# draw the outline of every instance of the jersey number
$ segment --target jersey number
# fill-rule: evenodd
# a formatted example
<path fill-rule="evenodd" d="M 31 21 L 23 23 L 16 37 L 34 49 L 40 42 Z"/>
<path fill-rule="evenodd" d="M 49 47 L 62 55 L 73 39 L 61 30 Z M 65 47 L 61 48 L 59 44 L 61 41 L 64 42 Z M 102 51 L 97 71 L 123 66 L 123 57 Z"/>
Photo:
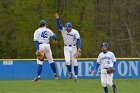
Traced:
<path fill-rule="evenodd" d="M 47 36 L 47 31 L 43 31 L 45 32 L 42 32 L 41 37 L 45 38 L 49 38 Z"/>
<path fill-rule="evenodd" d="M 107 61 L 107 64 L 110 64 L 110 61 Z"/>

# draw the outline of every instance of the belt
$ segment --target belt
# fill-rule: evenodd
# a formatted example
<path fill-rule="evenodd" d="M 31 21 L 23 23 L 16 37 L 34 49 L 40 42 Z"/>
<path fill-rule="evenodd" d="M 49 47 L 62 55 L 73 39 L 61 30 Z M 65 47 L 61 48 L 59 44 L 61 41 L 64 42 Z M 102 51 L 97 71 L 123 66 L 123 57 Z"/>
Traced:
<path fill-rule="evenodd" d="M 70 46 L 68 47 L 77 46 L 75 45 L 63 45 L 66 46 Z"/>
<path fill-rule="evenodd" d="M 50 44 L 48 43 L 38 43 L 41 44 Z"/>

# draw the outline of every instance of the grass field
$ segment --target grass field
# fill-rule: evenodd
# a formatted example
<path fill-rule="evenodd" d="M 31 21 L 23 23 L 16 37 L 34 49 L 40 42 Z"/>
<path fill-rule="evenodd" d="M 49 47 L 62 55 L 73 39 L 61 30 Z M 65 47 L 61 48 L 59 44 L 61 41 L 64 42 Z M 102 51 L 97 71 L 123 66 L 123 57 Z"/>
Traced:
<path fill-rule="evenodd" d="M 0 93 L 104 93 L 104 92 L 100 84 L 100 80 L 98 79 L 81 79 L 79 83 L 75 83 L 71 80 L 42 80 L 36 83 L 34 83 L 29 80 L 0 80 Z M 117 85 L 117 93 L 140 93 L 140 79 L 116 79 L 114 80 Z M 109 93 L 113 93 L 111 88 L 109 88 Z"/>

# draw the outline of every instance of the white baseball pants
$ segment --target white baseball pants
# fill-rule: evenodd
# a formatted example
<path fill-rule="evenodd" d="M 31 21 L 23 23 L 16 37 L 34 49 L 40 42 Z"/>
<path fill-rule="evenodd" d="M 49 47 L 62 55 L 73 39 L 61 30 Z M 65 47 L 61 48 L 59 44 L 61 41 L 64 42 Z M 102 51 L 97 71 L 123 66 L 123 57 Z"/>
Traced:
<path fill-rule="evenodd" d="M 113 83 L 113 73 L 109 74 L 105 73 L 101 73 L 101 85 L 104 87 L 108 86 L 107 85 L 112 87 Z"/>
<path fill-rule="evenodd" d="M 53 62 L 52 52 L 50 46 L 50 44 L 39 44 L 39 51 L 42 51 L 48 60 L 49 63 L 53 63 L 54 61 Z M 40 61 L 38 58 L 37 60 L 37 64 L 41 64 L 42 66 L 43 62 L 44 61 Z"/>
<path fill-rule="evenodd" d="M 77 48 L 76 46 L 64 46 L 64 53 L 66 65 L 70 65 L 72 61 L 74 66 L 78 66 L 78 64 L 77 60 L 74 56 L 75 52 L 76 54 Z"/>

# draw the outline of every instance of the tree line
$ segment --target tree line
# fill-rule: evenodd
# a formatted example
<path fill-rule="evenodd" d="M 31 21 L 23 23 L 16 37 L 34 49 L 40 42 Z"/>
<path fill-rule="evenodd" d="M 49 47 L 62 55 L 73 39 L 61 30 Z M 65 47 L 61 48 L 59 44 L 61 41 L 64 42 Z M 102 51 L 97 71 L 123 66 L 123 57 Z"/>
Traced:
<path fill-rule="evenodd" d="M 64 26 L 66 22 L 71 22 L 74 28 L 78 30 L 81 36 L 82 42 L 82 58 L 89 57 L 97 57 L 101 49 L 100 45 L 104 42 L 109 43 L 110 49 L 112 51 L 116 54 L 116 57 L 140 57 L 140 25 L 139 27 L 140 21 L 140 0 L 0 0 L 0 21 L 1 19 L 0 26 L 0 54 L 1 52 L 0 58 L 35 58 L 35 46 L 33 40 L 33 35 L 34 31 L 38 28 L 40 19 L 43 19 L 47 21 L 47 25 L 57 36 L 59 42 L 55 45 L 50 44 L 52 49 L 54 58 L 63 58 L 63 40 L 61 34 L 58 30 L 56 23 L 55 17 L 54 16 L 57 11 L 60 14 L 61 22 Z"/>

